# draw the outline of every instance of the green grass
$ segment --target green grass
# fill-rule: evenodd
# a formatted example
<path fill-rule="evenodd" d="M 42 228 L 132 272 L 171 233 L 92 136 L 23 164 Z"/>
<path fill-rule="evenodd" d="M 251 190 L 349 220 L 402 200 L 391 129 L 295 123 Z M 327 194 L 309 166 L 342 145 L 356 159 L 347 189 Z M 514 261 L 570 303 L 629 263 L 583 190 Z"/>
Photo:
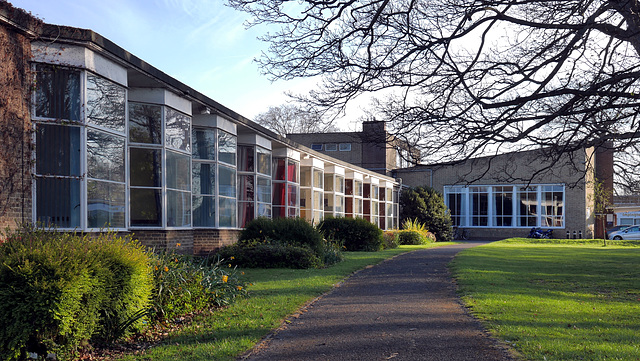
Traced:
<path fill-rule="evenodd" d="M 531 242 L 521 239 L 513 239 L 462 251 L 450 266 L 458 282 L 463 300 L 475 316 L 481 319 L 492 333 L 514 347 L 526 360 L 640 360 L 640 249 L 637 242 L 607 241 L 607 247 L 602 247 L 602 241 L 538 240 Z"/>
<path fill-rule="evenodd" d="M 305 304 L 331 289 L 355 271 L 408 251 L 451 244 L 453 243 L 432 243 L 427 245 L 413 246 L 403 246 L 378 252 L 345 252 L 345 261 L 325 269 L 294 270 L 290 269 L 245 269 L 245 279 L 253 284 L 248 287 L 250 296 L 235 302 L 232 306 L 209 314 L 196 317 L 191 325 L 172 335 L 161 344 L 139 355 L 126 355 L 120 359 L 127 360 L 171 361 L 180 360 L 232 360 L 250 349 L 273 329 L 278 328 L 287 317 L 295 313 Z"/>

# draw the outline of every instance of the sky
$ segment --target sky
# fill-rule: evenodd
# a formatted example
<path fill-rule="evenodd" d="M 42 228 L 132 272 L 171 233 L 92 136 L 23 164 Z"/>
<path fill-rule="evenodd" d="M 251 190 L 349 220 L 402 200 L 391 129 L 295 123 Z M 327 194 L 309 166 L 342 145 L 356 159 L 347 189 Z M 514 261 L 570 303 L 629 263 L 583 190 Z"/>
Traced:
<path fill-rule="evenodd" d="M 315 83 L 312 79 L 271 82 L 266 76 L 261 75 L 257 65 L 253 60 L 268 49 L 269 45 L 256 39 L 268 30 L 265 26 L 248 29 L 243 24 L 248 16 L 223 5 L 223 0 L 8 0 L 14 6 L 24 9 L 47 23 L 63 25 L 93 30 L 153 66 L 236 112 L 250 119 L 274 106 L 281 105 L 289 101 L 284 92 L 302 93 L 312 88 Z"/>

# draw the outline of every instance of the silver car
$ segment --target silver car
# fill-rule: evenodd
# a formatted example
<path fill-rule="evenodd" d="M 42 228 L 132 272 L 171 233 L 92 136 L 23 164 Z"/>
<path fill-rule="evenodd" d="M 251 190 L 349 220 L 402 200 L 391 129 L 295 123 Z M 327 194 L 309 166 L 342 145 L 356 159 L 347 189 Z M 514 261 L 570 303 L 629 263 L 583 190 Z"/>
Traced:
<path fill-rule="evenodd" d="M 619 240 L 640 240 L 640 226 L 631 226 L 614 232 L 610 232 L 608 239 Z"/>

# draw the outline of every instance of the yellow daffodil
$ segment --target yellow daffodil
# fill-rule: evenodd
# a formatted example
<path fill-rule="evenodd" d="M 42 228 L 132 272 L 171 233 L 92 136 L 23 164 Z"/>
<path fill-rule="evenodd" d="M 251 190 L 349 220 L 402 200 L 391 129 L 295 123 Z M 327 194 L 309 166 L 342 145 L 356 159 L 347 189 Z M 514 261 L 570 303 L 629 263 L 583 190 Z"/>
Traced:
<path fill-rule="evenodd" d="M 228 276 L 227 275 L 223 275 L 222 280 L 224 283 L 227 283 L 228 279 Z"/>

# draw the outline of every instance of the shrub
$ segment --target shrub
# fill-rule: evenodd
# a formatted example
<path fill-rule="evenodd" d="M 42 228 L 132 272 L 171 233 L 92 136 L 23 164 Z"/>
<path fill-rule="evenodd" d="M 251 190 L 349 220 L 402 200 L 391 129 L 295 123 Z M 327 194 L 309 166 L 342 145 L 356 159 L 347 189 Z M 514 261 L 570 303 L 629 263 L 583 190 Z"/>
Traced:
<path fill-rule="evenodd" d="M 321 259 L 309 248 L 279 243 L 266 243 L 262 241 L 256 240 L 251 241 L 245 240 L 243 244 L 236 244 L 222 248 L 218 253 L 219 256 L 229 260 L 234 265 L 250 268 L 292 268 L 296 269 L 319 268 L 323 266 Z"/>
<path fill-rule="evenodd" d="M 269 243 L 277 243 L 300 247 L 306 247 L 310 249 L 315 253 L 317 257 L 322 257 L 325 251 L 325 243 L 321 233 L 305 220 L 301 218 L 279 218 L 271 219 L 260 217 L 249 222 L 240 234 L 238 243 L 242 244 L 259 240 Z"/>
<path fill-rule="evenodd" d="M 153 322 L 160 322 L 169 321 L 181 316 L 206 309 L 228 305 L 236 298 L 246 295 L 245 285 L 239 280 L 236 269 L 222 259 L 218 258 L 199 258 L 173 253 L 162 253 L 154 256 L 153 272 L 155 285 L 153 294 L 151 314 Z"/>
<path fill-rule="evenodd" d="M 55 353 L 58 359 L 71 359 L 77 353 L 77 349 L 88 342 L 91 337 L 98 335 L 108 336 L 113 330 L 110 325 L 122 327 L 127 319 L 145 307 L 149 298 L 149 272 L 145 268 L 147 264 L 146 253 L 135 243 L 130 240 L 107 235 L 96 241 L 88 237 L 42 230 L 26 226 L 6 236 L 7 241 L 0 245 L 0 318 L 5 326 L 0 331 L 0 358 L 4 360 L 24 359 L 27 351 L 42 354 Z M 128 265 L 130 269 L 122 270 L 122 265 Z"/>
<path fill-rule="evenodd" d="M 383 248 L 386 249 L 397 248 L 399 244 L 399 235 L 397 231 L 387 231 L 383 232 Z"/>
<path fill-rule="evenodd" d="M 441 194 L 431 187 L 423 186 L 403 190 L 400 196 L 400 217 L 402 221 L 411 220 L 416 220 L 422 224 L 434 234 L 437 241 L 451 241 L 453 237 L 452 223 L 449 211 L 444 203 L 444 199 Z"/>
<path fill-rule="evenodd" d="M 410 230 L 402 230 L 398 232 L 399 240 L 399 244 L 404 245 L 418 245 L 427 244 L 428 242 L 427 238 L 421 233 L 416 231 Z"/>
<path fill-rule="evenodd" d="M 327 239 L 338 240 L 342 242 L 344 248 L 349 251 L 378 251 L 382 249 L 384 240 L 382 230 L 367 220 L 360 218 L 341 218 L 327 217 L 317 226 L 324 234 Z"/>

